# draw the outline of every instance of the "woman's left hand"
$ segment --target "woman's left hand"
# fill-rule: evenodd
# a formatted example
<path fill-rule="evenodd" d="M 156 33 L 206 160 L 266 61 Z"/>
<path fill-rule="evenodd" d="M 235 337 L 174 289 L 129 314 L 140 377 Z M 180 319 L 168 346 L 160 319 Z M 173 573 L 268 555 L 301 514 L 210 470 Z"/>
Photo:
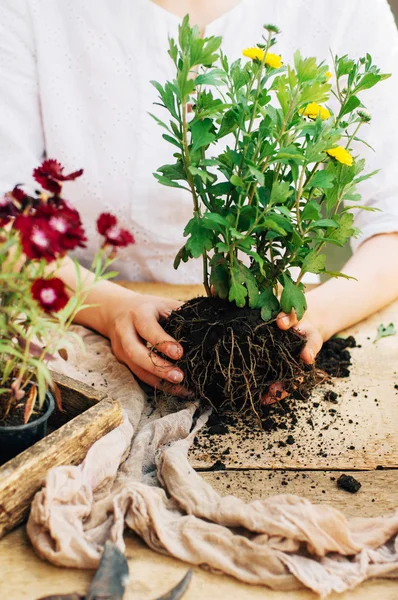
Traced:
<path fill-rule="evenodd" d="M 294 310 L 289 314 L 281 312 L 276 319 L 277 326 L 282 330 L 287 330 L 292 328 L 307 338 L 307 342 L 301 353 L 301 359 L 307 364 L 314 364 L 317 355 L 322 347 L 324 340 L 319 328 L 312 322 L 310 314 L 306 313 L 301 321 L 298 320 Z M 281 382 L 276 382 L 270 385 L 268 392 L 264 397 L 262 401 L 264 405 L 272 404 L 285 399 L 288 395 Z"/>

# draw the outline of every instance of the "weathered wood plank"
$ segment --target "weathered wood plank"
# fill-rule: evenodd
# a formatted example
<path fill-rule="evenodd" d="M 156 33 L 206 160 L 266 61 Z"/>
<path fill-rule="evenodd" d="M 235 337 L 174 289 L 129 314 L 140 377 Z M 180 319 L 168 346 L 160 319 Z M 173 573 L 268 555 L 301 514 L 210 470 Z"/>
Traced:
<path fill-rule="evenodd" d="M 93 576 L 93 571 L 57 568 L 41 560 L 35 555 L 23 529 L 19 528 L 0 541 L 0 597 L 15 600 L 33 600 L 49 594 L 75 592 L 86 593 Z M 157 554 L 150 550 L 139 540 L 127 532 L 125 536 L 126 540 L 126 554 L 129 563 L 130 579 L 126 589 L 125 600 L 145 600 L 156 598 L 165 593 L 181 579 L 187 570 L 187 565 L 177 560 Z M 318 600 L 318 596 L 310 592 L 274 592 L 263 587 L 246 585 L 226 576 L 215 575 L 194 567 L 194 574 L 190 587 L 184 596 L 184 600 L 224 600 L 228 598 L 235 600 Z M 380 580 L 364 584 L 355 590 L 344 594 L 333 594 L 327 600 L 398 600 L 398 584 L 392 581 Z M 23 562 L 23 568 L 15 568 Z"/>
<path fill-rule="evenodd" d="M 47 472 L 51 467 L 67 464 L 77 464 L 83 460 L 88 450 L 94 442 L 116 427 L 122 422 L 123 414 L 120 404 L 115 400 L 106 398 L 61 427 L 33 446 L 6 463 L 0 469 L 0 537 L 23 520 L 27 515 L 31 501 L 35 493 L 41 486 Z"/>
<path fill-rule="evenodd" d="M 356 478 L 362 485 L 361 489 L 354 495 L 337 488 L 337 480 L 343 471 L 291 471 L 245 470 L 238 471 L 202 472 L 201 476 L 216 490 L 223 496 L 228 495 L 236 495 L 247 502 L 280 494 L 291 494 L 303 496 L 314 503 L 327 503 L 340 510 L 348 517 L 371 517 L 385 515 L 398 510 L 398 470 L 343 472 Z"/>

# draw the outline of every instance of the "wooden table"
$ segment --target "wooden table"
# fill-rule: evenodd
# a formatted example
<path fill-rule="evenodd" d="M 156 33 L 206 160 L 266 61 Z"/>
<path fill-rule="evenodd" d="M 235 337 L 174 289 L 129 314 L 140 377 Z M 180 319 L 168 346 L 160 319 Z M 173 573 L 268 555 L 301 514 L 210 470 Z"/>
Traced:
<path fill-rule="evenodd" d="M 235 494 L 246 500 L 284 492 L 302 495 L 315 502 L 326 502 L 344 511 L 347 516 L 374 516 L 387 513 L 398 507 L 398 335 L 373 343 L 378 324 L 394 322 L 398 327 L 398 302 L 345 333 L 354 335 L 360 347 L 351 350 L 353 364 L 350 378 L 336 381 L 333 388 L 339 395 L 338 406 L 332 405 L 331 412 L 322 410 L 324 389 L 316 391 L 310 407 L 312 421 L 316 427 L 308 425 L 308 412 L 303 411 L 296 426 L 296 444 L 287 449 L 285 444 L 286 432 L 265 433 L 254 429 L 248 440 L 232 428 L 209 447 L 209 438 L 200 437 L 191 454 L 192 464 L 201 471 L 202 476 L 221 493 Z M 56 568 L 34 556 L 22 526 L 0 541 L 0 599 L 33 600 L 46 595 L 87 590 L 92 572 Z M 131 578 L 126 595 L 127 600 L 150 600 L 161 595 L 181 578 L 187 567 L 178 561 L 155 554 L 131 534 L 126 533 Z M 194 569 L 194 580 L 183 600 L 216 600 L 228 597 L 239 600 L 267 599 L 272 600 L 309 600 L 317 597 L 309 592 L 281 593 L 242 584 L 228 577 L 209 574 L 200 569 Z M 331 600 L 398 600 L 398 582 L 386 581 L 366 583 L 356 590 L 345 594 L 331 596 Z M 201 286 L 174 286 L 141 283 L 128 286 L 145 293 L 168 296 L 184 300 L 202 293 Z M 355 496 L 337 489 L 335 480 L 342 472 L 354 474 L 363 486 Z M 211 471 L 217 455 L 226 467 L 220 471 Z"/>

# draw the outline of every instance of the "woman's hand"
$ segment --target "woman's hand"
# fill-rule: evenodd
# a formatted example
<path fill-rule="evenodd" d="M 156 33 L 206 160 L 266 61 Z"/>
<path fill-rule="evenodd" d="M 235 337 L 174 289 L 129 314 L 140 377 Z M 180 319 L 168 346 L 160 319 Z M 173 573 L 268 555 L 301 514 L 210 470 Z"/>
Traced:
<path fill-rule="evenodd" d="M 320 329 L 311 318 L 311 314 L 307 311 L 301 321 L 298 320 L 294 310 L 289 314 L 281 312 L 278 316 L 276 320 L 278 327 L 283 330 L 287 330 L 293 328 L 298 332 L 306 337 L 307 341 L 301 353 L 301 359 L 307 364 L 313 364 L 325 340 L 324 334 L 321 333 Z M 264 405 L 272 404 L 276 402 L 284 400 L 289 394 L 283 389 L 283 384 L 278 381 L 270 385 L 268 392 L 264 397 L 262 401 Z"/>
<path fill-rule="evenodd" d="M 177 360 L 182 357 L 183 351 L 182 346 L 166 333 L 159 324 L 159 319 L 167 317 L 171 312 L 179 307 L 181 303 L 175 300 L 159 297 L 137 294 L 117 286 L 118 292 L 112 300 L 107 302 L 101 306 L 101 312 L 105 320 L 103 332 L 110 340 L 113 352 L 119 361 L 127 365 L 140 380 L 155 388 L 166 390 L 174 395 L 187 396 L 188 392 L 182 387 L 183 372 L 176 366 L 158 356 L 152 349 L 154 348 L 172 360 Z"/>
<path fill-rule="evenodd" d="M 289 315 L 282 313 L 279 314 L 276 321 L 278 326 L 281 330 L 287 330 L 291 328 L 295 329 L 299 333 L 305 336 L 307 340 L 306 344 L 301 353 L 301 359 L 307 364 L 313 364 L 318 353 L 322 347 L 324 340 L 319 328 L 311 319 L 311 315 L 306 312 L 302 320 L 298 320 L 294 310 Z"/>

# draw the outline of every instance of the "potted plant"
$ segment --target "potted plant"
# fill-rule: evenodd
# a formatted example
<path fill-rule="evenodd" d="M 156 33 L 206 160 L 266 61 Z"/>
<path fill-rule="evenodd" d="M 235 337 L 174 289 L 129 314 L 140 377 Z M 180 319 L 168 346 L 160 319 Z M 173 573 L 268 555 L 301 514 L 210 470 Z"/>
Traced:
<path fill-rule="evenodd" d="M 59 410 L 62 401 L 47 365 L 56 352 L 67 347 L 76 336 L 69 329 L 78 312 L 83 308 L 92 285 L 115 274 L 106 272 L 114 259 L 117 247 L 126 246 L 134 241 L 130 233 L 117 227 L 116 217 L 106 213 L 99 216 L 97 223 L 98 232 L 103 236 L 103 244 L 95 256 L 91 269 L 94 274 L 93 282 L 88 286 L 82 283 L 79 264 L 75 261 L 78 285 L 75 293 L 71 296 L 62 280 L 56 276 L 56 271 L 62 259 L 75 248 L 85 246 L 86 237 L 78 211 L 61 196 L 63 182 L 73 180 L 82 175 L 83 169 L 67 175 L 56 160 L 47 160 L 33 172 L 33 176 L 43 189 L 30 196 L 18 185 L 0 200 L 0 444 L 0 461 L 4 462 L 45 436 L 48 419 L 54 409 L 53 391 Z"/>
<path fill-rule="evenodd" d="M 306 368 L 298 358 L 306 340 L 295 331 L 281 331 L 274 322 L 278 311 L 295 312 L 300 320 L 306 309 L 303 281 L 305 273 L 327 273 L 333 277 L 346 277 L 342 273 L 328 272 L 323 251 L 327 244 L 342 246 L 359 231 L 353 225 L 353 209 L 362 209 L 356 186 L 375 173 L 364 173 L 365 161 L 353 153 L 353 142 L 359 142 L 359 130 L 371 120 L 360 99 L 361 93 L 388 77 L 374 65 L 369 55 L 357 61 L 345 56 L 333 58 L 333 68 L 296 52 L 293 65 L 284 66 L 282 57 L 272 52 L 279 29 L 266 24 L 262 43 L 243 51 L 244 58 L 231 63 L 220 50 L 221 37 L 201 38 L 198 28 L 191 28 L 187 16 L 179 29 L 178 43 L 170 39 L 169 54 L 175 65 L 176 78 L 163 84 L 152 82 L 159 94 L 159 103 L 169 112 L 170 120 L 166 122 L 154 117 L 165 130 L 163 138 L 174 146 L 174 163 L 161 166 L 155 176 L 161 184 L 187 190 L 193 198 L 193 215 L 183 232 L 187 240 L 175 259 L 175 269 L 183 261 L 200 258 L 203 262 L 203 283 L 207 296 L 189 302 L 162 323 L 167 332 L 183 343 L 184 355 L 178 364 L 184 370 L 187 387 L 217 407 L 225 403 L 235 408 L 251 407 L 257 413 L 271 382 L 280 381 L 288 393 L 297 390 L 305 395 L 315 383 L 314 370 Z"/>

